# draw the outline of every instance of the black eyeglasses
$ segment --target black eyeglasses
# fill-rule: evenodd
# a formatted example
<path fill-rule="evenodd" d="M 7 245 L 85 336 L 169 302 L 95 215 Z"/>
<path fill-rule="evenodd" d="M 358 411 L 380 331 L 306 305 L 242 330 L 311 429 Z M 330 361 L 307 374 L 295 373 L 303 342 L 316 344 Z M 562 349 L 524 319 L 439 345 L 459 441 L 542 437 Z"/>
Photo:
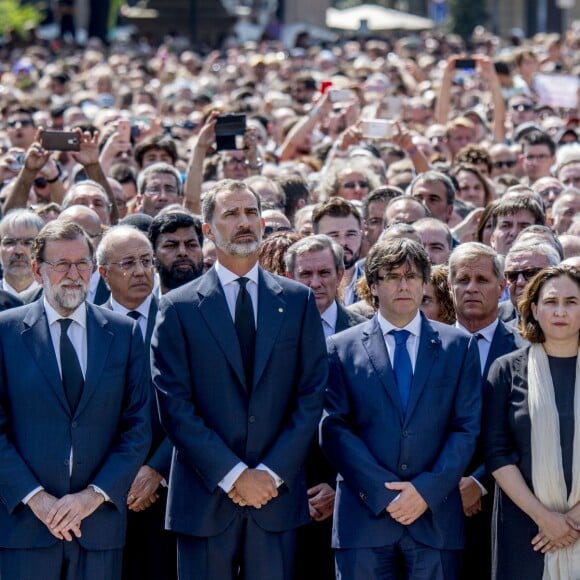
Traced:
<path fill-rule="evenodd" d="M 34 180 L 34 186 L 37 188 L 43 188 L 47 186 L 48 184 L 47 179 L 43 177 L 39 177 Z"/>
<path fill-rule="evenodd" d="M 493 168 L 496 169 L 500 169 L 504 167 L 508 168 L 512 168 L 517 164 L 517 160 L 507 160 L 505 161 L 497 161 L 493 162 Z"/>
<path fill-rule="evenodd" d="M 505 278 L 512 284 L 516 283 L 520 275 L 523 277 L 526 282 L 532 279 L 536 274 L 542 270 L 542 268 L 525 268 L 527 269 L 519 270 L 505 271 Z"/>
<path fill-rule="evenodd" d="M 354 188 L 358 185 L 361 188 L 368 188 L 369 186 L 369 182 L 364 180 L 360 180 L 362 181 L 351 181 L 345 182 L 342 186 L 349 189 Z"/>
<path fill-rule="evenodd" d="M 33 125 L 33 121 L 30 119 L 16 119 L 18 120 L 13 120 L 9 121 L 6 123 L 7 127 L 12 128 L 17 127 L 15 126 L 19 125 L 24 128 L 29 127 Z"/>

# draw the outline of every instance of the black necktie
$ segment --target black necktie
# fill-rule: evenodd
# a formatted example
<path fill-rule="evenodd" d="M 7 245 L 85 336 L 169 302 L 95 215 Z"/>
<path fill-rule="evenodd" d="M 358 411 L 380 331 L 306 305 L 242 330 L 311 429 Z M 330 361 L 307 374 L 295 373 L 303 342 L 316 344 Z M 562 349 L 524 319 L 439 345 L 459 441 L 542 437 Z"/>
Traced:
<path fill-rule="evenodd" d="M 129 311 L 126 315 L 135 320 L 139 320 L 139 319 L 141 315 L 139 312 L 135 311 Z"/>
<path fill-rule="evenodd" d="M 70 325 L 73 321 L 69 318 L 58 319 L 61 328 L 60 345 L 60 356 L 62 379 L 65 392 L 71 412 L 75 411 L 81 396 L 84 384 L 84 380 L 81 368 L 76 352 L 67 332 Z"/>
<path fill-rule="evenodd" d="M 239 290 L 236 302 L 235 311 L 235 326 L 240 346 L 246 378 L 246 385 L 248 389 L 251 389 L 253 381 L 253 374 L 255 343 L 255 338 L 256 332 L 254 314 L 251 298 L 246 288 L 249 278 L 241 277 L 237 279 L 239 286 Z"/>

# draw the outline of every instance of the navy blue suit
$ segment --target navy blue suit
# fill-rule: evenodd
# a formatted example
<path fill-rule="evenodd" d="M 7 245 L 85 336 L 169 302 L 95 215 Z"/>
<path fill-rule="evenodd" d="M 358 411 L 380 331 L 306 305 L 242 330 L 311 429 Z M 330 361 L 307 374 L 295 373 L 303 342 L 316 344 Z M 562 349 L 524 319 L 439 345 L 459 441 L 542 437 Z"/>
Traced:
<path fill-rule="evenodd" d="M 143 580 L 163 578 L 169 580 L 177 577 L 176 564 L 176 548 L 174 536 L 164 529 L 164 521 L 167 495 L 166 488 L 159 486 L 158 491 L 159 499 L 151 506 L 142 512 L 128 511 L 128 520 L 127 535 L 123 558 L 123 580 Z M 144 464 L 154 469 L 168 482 L 172 452 L 172 446 L 160 423 L 157 402 L 150 377 L 150 344 L 158 310 L 158 299 L 152 294 L 147 320 L 147 325 L 144 340 L 146 356 L 146 369 L 150 390 L 150 417 L 152 429 L 152 442 Z M 109 299 L 103 306 L 108 309 L 113 309 Z"/>
<path fill-rule="evenodd" d="M 87 550 L 113 550 L 122 548 L 125 537 L 127 492 L 150 445 L 149 399 L 141 334 L 133 321 L 87 303 L 87 371 L 82 396 L 75 412 L 71 413 L 64 391 L 42 300 L 0 314 L 0 496 L 3 506 L 0 510 L 0 545 L 4 548 L 45 548 L 58 541 L 22 502 L 24 497 L 40 485 L 57 498 L 80 491 L 94 483 L 111 498 L 82 522 L 79 544 Z M 71 447 L 74 451 L 72 473 L 69 463 Z M 39 570 L 37 577 L 43 577 L 44 570 Z"/>
<path fill-rule="evenodd" d="M 263 531 L 276 532 L 290 531 L 309 520 L 303 464 L 322 411 L 323 391 L 327 376 L 327 364 L 321 323 L 313 294 L 302 284 L 259 270 L 257 326 L 253 383 L 248 387 L 234 325 L 216 271 L 212 269 L 201 277 L 169 293 L 161 299 L 157 325 L 152 341 L 153 380 L 157 391 L 162 423 L 175 447 L 171 471 L 166 523 L 168 528 L 180 534 L 208 538 L 223 533 L 240 514 L 252 519 Z M 278 491 L 279 495 L 260 509 L 238 507 L 217 484 L 241 461 L 252 468 L 263 463 L 285 481 Z M 263 556 L 266 565 L 270 556 L 266 552 Z M 261 578 L 250 571 L 248 577 Z"/>
<path fill-rule="evenodd" d="M 466 549 L 463 556 L 462 578 L 466 580 L 488 580 L 491 576 L 491 526 L 495 481 L 485 468 L 485 455 L 482 436 L 480 437 L 474 455 L 466 472 L 466 476 L 472 476 L 484 486 L 489 493 L 482 498 L 482 511 L 466 519 Z M 498 325 L 494 333 L 482 376 L 482 390 L 491 365 L 499 357 L 512 352 L 528 344 L 512 326 L 498 320 Z"/>
<path fill-rule="evenodd" d="M 481 391 L 472 387 L 480 378 L 479 361 L 476 344 L 457 329 L 421 317 L 421 330 L 418 354 L 407 410 L 404 415 L 381 328 L 376 316 L 368 322 L 328 338 L 330 370 L 325 409 L 327 413 L 321 426 L 323 450 L 344 480 L 338 483 L 334 518 L 333 547 L 351 549 L 395 545 L 407 530 L 414 542 L 440 550 L 458 550 L 464 547 L 463 514 L 458 485 L 473 453 L 480 425 Z M 427 511 L 409 526 L 402 526 L 384 511 L 399 492 L 386 489 L 384 483 L 410 481 L 428 505 Z"/>

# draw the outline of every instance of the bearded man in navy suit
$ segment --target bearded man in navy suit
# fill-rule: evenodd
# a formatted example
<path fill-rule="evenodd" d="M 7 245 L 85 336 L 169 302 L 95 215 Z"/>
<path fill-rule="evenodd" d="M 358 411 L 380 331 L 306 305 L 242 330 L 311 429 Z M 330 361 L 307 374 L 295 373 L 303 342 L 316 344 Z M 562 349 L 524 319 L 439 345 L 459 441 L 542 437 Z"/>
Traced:
<path fill-rule="evenodd" d="M 157 390 L 162 423 L 175 447 L 170 476 L 166 525 L 178 534 L 178 571 L 180 580 L 203 580 L 247 578 L 254 580 L 288 580 L 292 579 L 296 528 L 309 520 L 303 463 L 322 412 L 323 393 L 327 375 L 327 362 L 322 329 L 313 292 L 299 283 L 270 274 L 258 267 L 257 252 L 263 228 L 259 198 L 242 182 L 224 179 L 207 192 L 203 202 L 203 235 L 215 243 L 218 260 L 211 270 L 198 279 L 167 294 L 161 300 L 157 325 L 152 341 L 153 380 Z"/>

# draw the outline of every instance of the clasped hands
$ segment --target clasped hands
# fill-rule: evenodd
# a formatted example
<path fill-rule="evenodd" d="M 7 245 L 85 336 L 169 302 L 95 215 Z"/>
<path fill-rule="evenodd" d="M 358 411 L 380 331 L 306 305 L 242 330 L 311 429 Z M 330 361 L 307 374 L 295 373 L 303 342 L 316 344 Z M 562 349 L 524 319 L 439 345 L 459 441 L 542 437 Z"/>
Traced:
<path fill-rule="evenodd" d="M 580 524 L 573 519 L 571 512 L 564 514 L 557 512 L 550 511 L 542 517 L 539 522 L 539 532 L 531 541 L 534 551 L 539 551 L 544 554 L 554 552 L 559 549 L 565 548 L 575 543 L 580 536 Z"/>
<path fill-rule="evenodd" d="M 279 494 L 274 480 L 267 471 L 247 468 L 242 473 L 235 482 L 233 487 L 228 493 L 228 497 L 236 504 L 242 507 L 249 506 L 258 509 L 262 507 Z"/>
<path fill-rule="evenodd" d="M 420 517 L 427 509 L 428 505 L 416 489 L 411 482 L 388 482 L 384 484 L 387 489 L 400 492 L 398 496 L 386 506 L 386 510 L 394 520 L 403 525 L 410 525 Z"/>
<path fill-rule="evenodd" d="M 61 540 L 72 541 L 73 537 L 80 538 L 82 534 L 80 528 L 82 521 L 93 513 L 104 501 L 104 497 L 90 487 L 73 494 L 68 494 L 59 499 L 43 490 L 39 491 L 28 501 L 28 505 L 38 519 L 46 525 L 52 535 Z"/>

